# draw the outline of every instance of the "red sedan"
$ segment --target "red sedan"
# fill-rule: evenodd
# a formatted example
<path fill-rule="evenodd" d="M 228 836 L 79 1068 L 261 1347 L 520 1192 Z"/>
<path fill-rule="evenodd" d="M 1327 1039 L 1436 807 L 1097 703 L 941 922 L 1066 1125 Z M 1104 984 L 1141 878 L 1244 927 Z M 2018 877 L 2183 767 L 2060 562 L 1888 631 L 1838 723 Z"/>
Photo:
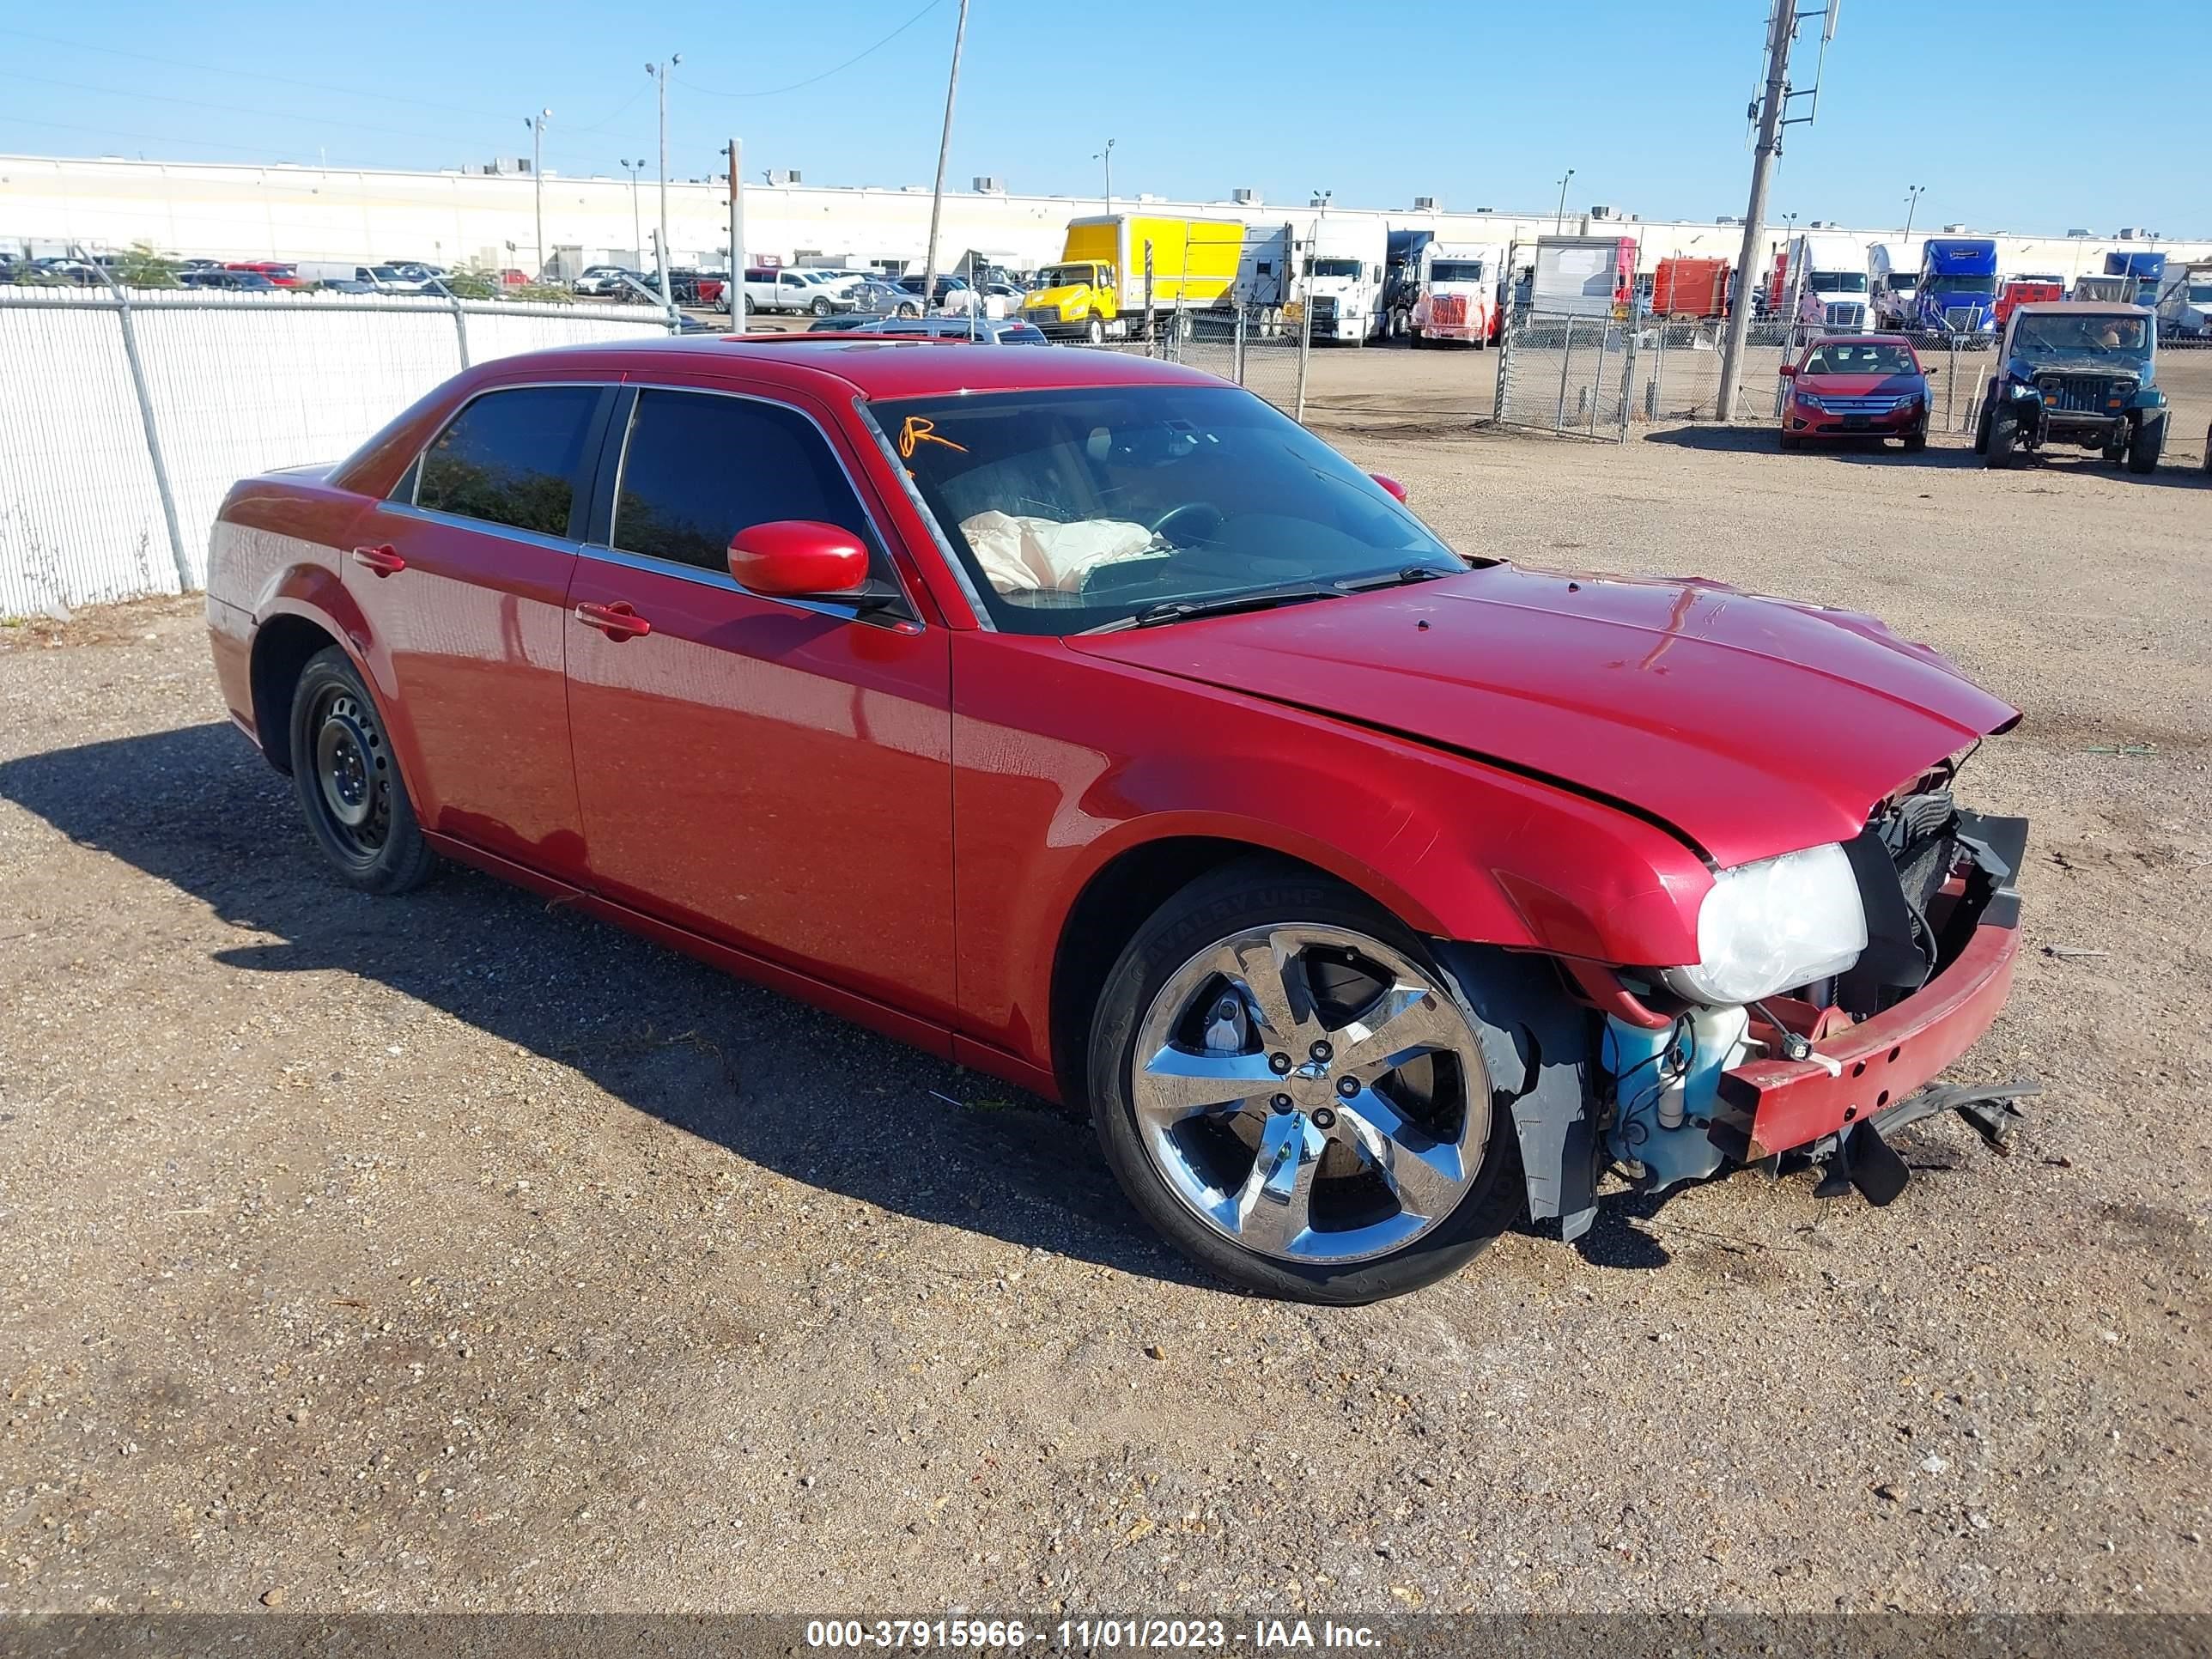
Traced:
<path fill-rule="evenodd" d="M 1929 414 L 1929 394 L 1924 370 L 1910 341 L 1900 335 L 1827 336 L 1812 341 L 1797 363 L 1784 365 L 1779 373 L 1789 380 L 1778 439 L 1784 450 L 1811 439 L 1899 437 L 1908 452 L 1925 449 Z"/>
<path fill-rule="evenodd" d="M 2018 716 L 1943 660 L 1867 617 L 1690 581 L 1574 578 L 1454 553 L 1378 481 L 1253 396 L 1191 369 L 1109 355 L 818 337 L 587 347 L 483 363 L 433 392 L 343 462 L 240 483 L 215 526 L 208 607 L 221 689 L 236 723 L 293 781 L 312 835 L 341 880 L 376 894 L 414 888 L 443 856 L 478 866 L 1085 1112 L 1132 1200 L 1162 1232 L 1227 1279 L 1276 1296 L 1357 1303 L 1433 1281 L 1524 1214 L 1587 1227 L 1607 1165 L 1646 1191 L 1788 1152 L 1886 1202 L 1904 1176 L 1883 1136 L 1939 1106 L 1984 1110 L 1963 1091 L 1920 1091 L 1992 1021 L 2010 982 L 2025 823 L 1962 810 L 1951 794 L 1958 760 Z"/>

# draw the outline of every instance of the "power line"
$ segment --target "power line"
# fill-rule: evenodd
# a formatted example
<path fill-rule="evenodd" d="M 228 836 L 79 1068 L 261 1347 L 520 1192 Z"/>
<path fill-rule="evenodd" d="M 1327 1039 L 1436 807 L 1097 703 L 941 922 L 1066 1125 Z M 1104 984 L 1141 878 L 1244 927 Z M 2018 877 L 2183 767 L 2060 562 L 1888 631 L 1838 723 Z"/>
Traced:
<path fill-rule="evenodd" d="M 945 0 L 928 0 L 927 3 L 894 29 L 858 53 L 822 73 L 787 85 L 754 91 L 738 92 L 718 91 L 686 80 L 683 82 L 689 89 L 724 99 L 752 99 L 778 95 L 817 84 L 865 59 L 901 35 L 943 3 Z"/>
<path fill-rule="evenodd" d="M 313 126 L 342 127 L 347 131 L 412 138 L 442 144 L 452 144 L 452 137 L 367 125 L 343 118 L 298 114 L 289 112 L 246 108 L 236 101 L 222 103 L 75 82 L 0 69 L 0 77 L 101 95 L 162 103 L 230 114 L 250 113 L 264 120 L 293 122 Z"/>
<path fill-rule="evenodd" d="M 389 103 L 396 103 L 494 120 L 507 119 L 504 114 L 402 96 L 381 89 L 368 91 L 228 66 L 206 64 L 44 35 L 0 25 L 0 33 L 72 50 L 131 59 L 168 69 L 250 78 L 311 90 Z"/>

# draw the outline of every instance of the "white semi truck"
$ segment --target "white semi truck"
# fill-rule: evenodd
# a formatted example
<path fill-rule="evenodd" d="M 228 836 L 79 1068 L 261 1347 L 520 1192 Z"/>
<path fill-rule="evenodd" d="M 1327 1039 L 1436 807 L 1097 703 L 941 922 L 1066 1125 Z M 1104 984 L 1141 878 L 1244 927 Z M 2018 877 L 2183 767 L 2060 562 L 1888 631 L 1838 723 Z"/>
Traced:
<path fill-rule="evenodd" d="M 1808 233 L 1792 237 L 1777 266 L 1778 291 L 1770 295 L 1771 311 L 1792 321 L 1839 332 L 1860 332 L 1869 326 L 1869 283 L 1867 251 L 1856 239 L 1831 234 Z"/>
<path fill-rule="evenodd" d="M 1316 223 L 1301 272 L 1300 295 L 1291 307 L 1311 305 L 1313 340 L 1362 343 L 1382 333 L 1388 231 L 1380 219 L 1322 216 Z"/>

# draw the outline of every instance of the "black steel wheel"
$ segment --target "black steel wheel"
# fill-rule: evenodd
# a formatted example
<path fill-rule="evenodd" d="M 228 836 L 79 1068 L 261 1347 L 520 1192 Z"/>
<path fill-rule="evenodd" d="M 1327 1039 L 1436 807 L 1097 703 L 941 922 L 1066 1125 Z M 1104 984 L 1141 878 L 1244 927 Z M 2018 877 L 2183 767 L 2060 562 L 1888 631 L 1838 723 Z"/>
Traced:
<path fill-rule="evenodd" d="M 428 878 L 435 859 L 422 835 L 380 714 L 349 659 L 335 645 L 316 654 L 303 670 L 292 702 L 289 749 L 295 787 L 312 835 L 343 878 L 364 891 L 383 894 L 409 890 Z"/>

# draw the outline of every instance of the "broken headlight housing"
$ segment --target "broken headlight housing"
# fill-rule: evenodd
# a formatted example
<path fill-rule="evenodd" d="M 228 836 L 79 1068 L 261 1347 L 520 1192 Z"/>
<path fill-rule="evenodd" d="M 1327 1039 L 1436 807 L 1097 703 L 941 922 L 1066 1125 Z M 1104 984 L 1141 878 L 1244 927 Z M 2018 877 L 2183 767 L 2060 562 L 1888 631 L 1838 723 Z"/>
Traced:
<path fill-rule="evenodd" d="M 1658 977 L 1669 990 L 1694 1003 L 1716 1006 L 1736 1006 L 1841 972 L 1854 965 L 1868 941 L 1866 918 L 1856 878 L 1841 845 L 1830 843 L 1720 871 L 1699 911 L 1698 921 L 1698 963 L 1663 969 Z"/>

